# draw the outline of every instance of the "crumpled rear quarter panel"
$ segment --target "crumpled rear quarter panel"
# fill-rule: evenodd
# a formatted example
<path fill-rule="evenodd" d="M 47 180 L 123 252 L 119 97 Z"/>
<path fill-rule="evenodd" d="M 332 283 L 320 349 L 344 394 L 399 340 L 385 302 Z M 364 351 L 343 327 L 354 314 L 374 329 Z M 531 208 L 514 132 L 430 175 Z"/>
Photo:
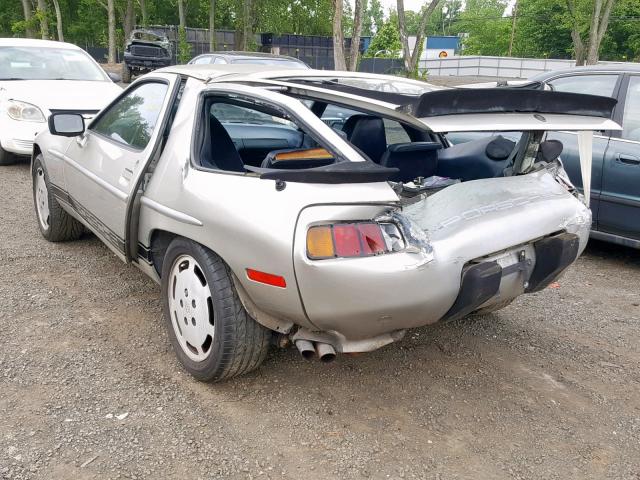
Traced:
<path fill-rule="evenodd" d="M 580 236 L 580 253 L 586 245 L 591 218 L 589 209 L 570 194 L 545 171 L 523 176 L 488 179 L 462 183 L 449 187 L 434 195 L 405 206 L 403 212 L 429 234 L 433 248 L 432 260 L 422 253 L 400 252 L 373 257 L 314 261 L 308 259 L 305 252 L 305 237 L 308 226 L 319 219 L 340 217 L 340 207 L 309 207 L 302 212 L 297 229 L 294 258 L 297 278 L 305 309 L 310 321 L 320 329 L 338 331 L 350 339 L 361 339 L 400 329 L 422 326 L 439 321 L 454 303 L 459 290 L 462 268 L 469 261 L 527 243 L 559 231 L 569 231 Z"/>

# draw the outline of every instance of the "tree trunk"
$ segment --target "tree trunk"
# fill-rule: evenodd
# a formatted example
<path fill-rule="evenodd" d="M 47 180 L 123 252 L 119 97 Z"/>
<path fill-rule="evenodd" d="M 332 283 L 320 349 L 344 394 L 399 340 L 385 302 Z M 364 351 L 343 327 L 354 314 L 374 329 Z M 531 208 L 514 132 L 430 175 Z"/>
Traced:
<path fill-rule="evenodd" d="M 131 33 L 135 27 L 135 11 L 134 7 L 133 0 L 127 0 L 123 20 L 123 29 L 125 45 Z"/>
<path fill-rule="evenodd" d="M 595 0 L 591 21 L 588 40 L 588 48 L 586 58 L 586 64 L 589 65 L 597 64 L 599 57 L 599 51 L 600 45 L 608 26 L 610 15 L 615 0 Z"/>
<path fill-rule="evenodd" d="M 252 33 L 252 9 L 253 5 L 251 0 L 243 0 L 243 15 L 242 36 L 241 51 L 248 51 L 250 47 L 250 41 Z"/>
<path fill-rule="evenodd" d="M 585 64 L 586 58 L 586 50 L 580 33 L 574 0 L 566 0 L 567 8 L 572 21 L 573 26 L 571 31 L 571 35 L 574 47 L 574 52 L 576 59 L 576 66 L 581 66 Z"/>
<path fill-rule="evenodd" d="M 362 24 L 364 12 L 365 0 L 355 0 L 353 29 L 351 39 L 351 44 L 349 60 L 349 71 L 356 71 L 358 63 L 360 39 L 362 30 Z"/>
<path fill-rule="evenodd" d="M 27 38 L 35 38 L 35 33 L 32 27 L 32 6 L 30 0 L 22 0 L 22 4 L 23 8 L 26 27 L 25 32 Z"/>
<path fill-rule="evenodd" d="M 116 63 L 116 27 L 115 0 L 107 0 L 108 29 L 108 63 L 112 64 Z"/>
<path fill-rule="evenodd" d="M 513 56 L 512 55 L 515 37 L 517 19 L 517 15 L 518 1 L 516 0 L 512 13 L 512 23 L 510 39 L 508 54 L 509 57 Z"/>
<path fill-rule="evenodd" d="M 333 42 L 334 64 L 334 70 L 346 70 L 346 65 L 344 51 L 344 35 L 342 27 L 342 19 L 344 7 L 343 0 L 333 0 L 334 7 L 333 26 Z"/>
<path fill-rule="evenodd" d="M 145 27 L 149 26 L 148 25 L 148 12 L 146 6 L 146 0 L 138 0 L 139 5 L 140 7 L 142 18 L 142 25 Z"/>
<path fill-rule="evenodd" d="M 416 37 L 416 44 L 411 55 L 410 69 L 406 72 L 413 76 L 418 70 L 418 63 L 420 60 L 420 54 L 422 50 L 422 42 L 424 42 L 424 35 L 427 28 L 427 24 L 431 15 L 441 1 L 442 0 L 431 0 L 431 2 L 427 8 L 423 13 L 418 28 L 418 34 Z M 408 49 L 406 55 L 409 55 Z M 402 0 L 398 0 L 400 3 Z"/>
<path fill-rule="evenodd" d="M 44 40 L 49 40 L 49 30 L 47 14 L 47 5 L 45 0 L 37 0 L 37 8 L 39 15 L 40 24 L 41 30 L 41 38 Z"/>
<path fill-rule="evenodd" d="M 586 59 L 586 54 L 585 47 L 579 32 L 575 26 L 572 30 L 571 34 L 574 46 L 574 52 L 576 59 L 576 66 L 581 66 L 585 65 Z"/>
<path fill-rule="evenodd" d="M 58 0 L 53 0 L 53 3 L 56 15 L 56 22 L 58 41 L 64 42 L 62 16 Z"/>
<path fill-rule="evenodd" d="M 410 56 L 409 49 L 408 38 L 406 30 L 406 26 L 404 4 L 404 0 L 397 0 L 397 5 L 398 27 L 403 54 L 403 59 L 405 71 L 410 72 Z"/>
<path fill-rule="evenodd" d="M 210 39 L 209 46 L 211 52 L 215 51 L 216 47 L 215 23 L 215 0 L 210 0 L 209 15 L 209 29 Z"/>
<path fill-rule="evenodd" d="M 184 0 L 178 0 L 179 23 L 179 26 L 183 29 L 187 28 L 186 27 L 186 14 L 185 9 Z"/>

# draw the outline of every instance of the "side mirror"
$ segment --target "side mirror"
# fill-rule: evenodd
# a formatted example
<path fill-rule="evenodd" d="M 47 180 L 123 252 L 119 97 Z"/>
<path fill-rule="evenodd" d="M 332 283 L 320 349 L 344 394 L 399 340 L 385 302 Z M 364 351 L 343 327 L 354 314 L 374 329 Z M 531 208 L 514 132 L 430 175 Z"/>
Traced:
<path fill-rule="evenodd" d="M 119 83 L 122 81 L 122 77 L 119 74 L 111 72 L 107 72 L 108 77 L 115 83 Z"/>
<path fill-rule="evenodd" d="M 84 118 L 81 114 L 73 113 L 54 113 L 49 116 L 48 123 L 50 133 L 53 135 L 69 137 L 75 137 L 83 134 L 85 130 Z"/>

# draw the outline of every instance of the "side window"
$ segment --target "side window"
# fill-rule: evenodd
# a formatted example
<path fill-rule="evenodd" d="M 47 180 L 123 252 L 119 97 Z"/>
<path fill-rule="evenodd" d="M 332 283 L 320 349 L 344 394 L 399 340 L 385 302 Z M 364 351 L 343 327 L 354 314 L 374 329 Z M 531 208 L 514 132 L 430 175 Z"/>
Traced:
<path fill-rule="evenodd" d="M 226 103 L 214 103 L 211 108 L 211 115 L 224 125 L 229 124 L 273 125 L 283 126 L 282 125 L 288 126 L 295 130 L 296 128 L 295 124 L 291 121 L 262 112 L 255 109 L 245 107 Z"/>
<path fill-rule="evenodd" d="M 360 112 L 343 107 L 329 104 L 325 109 L 321 117 L 324 123 L 333 128 L 341 131 L 346 121 L 353 115 L 359 114 Z"/>
<path fill-rule="evenodd" d="M 211 62 L 212 58 L 213 57 L 208 56 L 204 56 L 199 58 L 194 61 L 194 64 L 208 64 Z"/>
<path fill-rule="evenodd" d="M 210 63 L 217 64 L 226 64 L 227 62 L 221 57 L 215 57 L 213 61 Z"/>
<path fill-rule="evenodd" d="M 623 131 L 621 137 L 624 139 L 640 142 L 640 76 L 630 76 L 624 109 L 623 120 Z"/>
<path fill-rule="evenodd" d="M 602 74 L 598 75 L 573 75 L 555 79 L 548 82 L 554 91 L 578 93 L 613 97 L 614 90 L 618 79 L 618 75 L 612 74 Z"/>
<path fill-rule="evenodd" d="M 385 131 L 386 140 L 388 145 L 392 144 L 401 143 L 409 143 L 412 141 L 411 139 L 401 124 L 395 121 L 387 119 L 383 119 Z"/>
<path fill-rule="evenodd" d="M 150 140 L 156 125 L 169 86 L 162 83 L 143 83 L 111 106 L 91 128 L 94 132 L 128 146 L 141 150 L 145 148 Z"/>

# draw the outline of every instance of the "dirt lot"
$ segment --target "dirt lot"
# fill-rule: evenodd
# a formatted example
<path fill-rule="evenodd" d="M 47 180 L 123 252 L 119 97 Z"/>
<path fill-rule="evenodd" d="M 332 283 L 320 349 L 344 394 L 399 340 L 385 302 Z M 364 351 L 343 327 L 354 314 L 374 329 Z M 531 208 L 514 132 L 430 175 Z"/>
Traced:
<path fill-rule="evenodd" d="M 340 357 L 332 365 L 303 361 L 295 350 L 274 351 L 259 371 L 225 384 L 211 385 L 196 382 L 177 365 L 162 324 L 158 287 L 133 267 L 124 265 L 92 235 L 67 244 L 49 244 L 40 237 L 32 207 L 28 164 L 0 169 L 0 290 L 0 479 L 178 478 L 258 478 L 317 479 L 340 478 L 640 479 L 640 252 L 594 243 L 556 288 L 523 297 L 498 314 L 412 331 L 402 342 L 360 357 Z"/>

